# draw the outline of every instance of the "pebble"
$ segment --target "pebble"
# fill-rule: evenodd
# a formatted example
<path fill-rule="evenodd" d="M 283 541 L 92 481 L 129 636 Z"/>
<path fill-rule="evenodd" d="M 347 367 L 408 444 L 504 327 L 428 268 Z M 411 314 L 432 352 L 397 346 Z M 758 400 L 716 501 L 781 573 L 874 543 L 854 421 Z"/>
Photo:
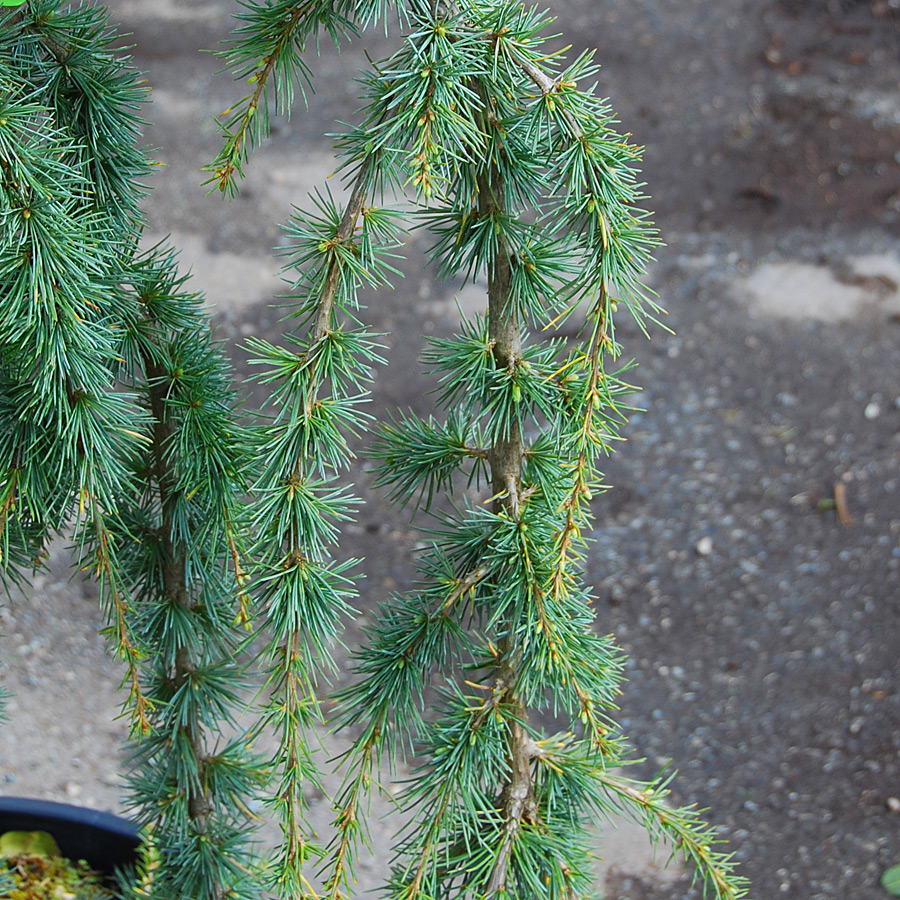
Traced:
<path fill-rule="evenodd" d="M 896 813 L 900 813 L 900 798 L 894 797 L 889 797 L 886 801 L 886 807 L 889 812 Z"/>
<path fill-rule="evenodd" d="M 695 546 L 695 552 L 702 557 L 707 557 L 712 553 L 713 547 L 713 542 L 711 536 L 704 536 L 698 540 Z"/>
<path fill-rule="evenodd" d="M 873 401 L 866 405 L 864 412 L 864 415 L 867 420 L 873 420 L 879 417 L 881 413 L 881 407 L 879 403 Z"/>

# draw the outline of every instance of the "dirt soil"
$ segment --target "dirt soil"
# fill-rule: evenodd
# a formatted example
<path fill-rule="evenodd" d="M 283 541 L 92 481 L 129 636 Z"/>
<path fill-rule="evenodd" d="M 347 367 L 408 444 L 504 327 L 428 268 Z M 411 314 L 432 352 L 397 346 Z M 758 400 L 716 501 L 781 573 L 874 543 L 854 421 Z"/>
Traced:
<path fill-rule="evenodd" d="M 602 88 L 637 141 L 647 146 L 644 171 L 666 246 L 650 274 L 675 334 L 656 333 L 648 343 L 627 322 L 618 335 L 639 364 L 640 406 L 606 472 L 614 489 L 598 499 L 589 568 L 597 593 L 598 629 L 615 634 L 630 658 L 621 718 L 648 775 L 671 760 L 676 800 L 709 808 L 761 900 L 881 900 L 880 873 L 900 860 L 900 197 L 900 2 L 893 0 L 556 0 L 558 26 L 575 48 L 597 47 Z M 196 0 L 113 0 L 113 16 L 134 34 L 136 59 L 155 89 L 147 137 L 164 163 L 147 206 L 152 235 L 172 234 L 207 293 L 242 378 L 250 371 L 239 340 L 251 332 L 278 341 L 278 314 L 266 306 L 279 289 L 270 249 L 280 241 L 279 224 L 333 168 L 328 132 L 354 116 L 354 71 L 365 62 L 361 43 L 339 56 L 326 48 L 319 63 L 318 93 L 251 163 L 246 187 L 230 207 L 205 194 L 198 169 L 215 155 L 218 138 L 211 118 L 240 96 L 210 56 L 198 53 L 226 37 L 231 3 Z M 65 550 L 60 546 L 28 598 L 13 598 L 2 612 L 4 681 L 16 695 L 0 739 L 0 770 L 6 790 L 115 808 L 125 726 L 115 721 L 117 669 L 103 656 L 93 587 L 65 579 Z M 478 290 L 435 282 L 424 270 L 423 245 L 410 241 L 407 275 L 394 292 L 372 297 L 369 320 L 389 337 L 390 366 L 377 377 L 373 410 L 429 409 L 428 380 L 411 377 L 424 334 L 453 332 L 456 295 L 467 309 L 482 301 Z M 362 616 L 348 627 L 345 643 L 353 648 L 366 615 L 386 592 L 409 585 L 417 532 L 370 489 L 364 461 L 355 475 L 368 504 L 350 530 L 351 553 L 366 556 Z M 646 856 L 606 843 L 605 888 L 609 900 L 696 897 L 677 867 L 664 877 Z M 391 41 L 378 35 L 363 45 L 374 59 L 391 49 Z"/>

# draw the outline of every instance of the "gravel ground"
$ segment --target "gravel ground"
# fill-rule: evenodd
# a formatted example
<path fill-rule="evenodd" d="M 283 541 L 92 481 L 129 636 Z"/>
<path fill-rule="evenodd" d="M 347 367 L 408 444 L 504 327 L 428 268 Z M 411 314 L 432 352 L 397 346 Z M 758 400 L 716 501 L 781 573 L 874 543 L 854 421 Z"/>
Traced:
<path fill-rule="evenodd" d="M 632 418 L 626 444 L 607 469 L 615 488 L 599 506 L 590 569 L 601 595 L 601 615 L 629 653 L 629 684 L 622 702 L 623 724 L 651 769 L 671 758 L 680 772 L 674 787 L 680 800 L 710 807 L 712 819 L 723 825 L 758 897 L 873 898 L 884 896 L 877 883 L 880 872 L 897 858 L 899 818 L 888 802 L 900 792 L 900 707 L 897 678 L 900 559 L 898 514 L 900 354 L 897 329 L 877 315 L 839 324 L 757 318 L 727 297 L 737 279 L 725 253 L 696 280 L 676 256 L 666 278 L 677 336 L 640 355 L 645 412 Z M 843 524 L 829 503 L 843 487 L 852 523 Z M 825 249 L 845 253 L 851 249 L 843 242 Z"/>
<path fill-rule="evenodd" d="M 701 805 L 729 838 L 758 899 L 880 900 L 879 873 L 900 859 L 900 595 L 900 18 L 893 0 L 719 0 L 566 0 L 554 4 L 561 32 L 599 50 L 604 88 L 646 152 L 645 172 L 666 246 L 651 274 L 675 335 L 656 333 L 649 343 L 625 322 L 618 335 L 639 364 L 633 379 L 644 388 L 620 449 L 606 468 L 613 490 L 598 499 L 588 571 L 597 588 L 598 628 L 615 633 L 630 658 L 621 718 L 649 774 L 671 759 L 676 799 Z M 155 93 L 150 140 L 166 164 L 147 207 L 151 231 L 171 234 L 219 311 L 220 334 L 234 345 L 249 332 L 277 340 L 277 316 L 264 305 L 278 288 L 268 249 L 279 241 L 278 224 L 332 168 L 324 134 L 354 114 L 352 71 L 365 61 L 360 49 L 322 56 L 320 90 L 309 111 L 282 125 L 252 166 L 243 196 L 228 208 L 204 194 L 197 171 L 215 152 L 217 138 L 209 117 L 232 103 L 235 91 L 196 48 L 212 46 L 226 34 L 228 3 L 121 0 L 110 5 L 131 32 Z M 103 655 L 93 587 L 67 578 L 61 546 L 27 599 L 14 598 L 2 613 L 4 681 L 17 694 L 0 739 L 0 767 L 6 790 L 115 808 L 124 726 L 115 721 L 117 669 Z M 456 287 L 432 282 L 413 240 L 407 277 L 393 294 L 372 300 L 374 327 L 389 333 L 391 365 L 376 382 L 373 409 L 428 408 L 427 382 L 410 377 L 424 334 L 453 331 Z M 368 610 L 389 590 L 408 585 L 417 532 L 371 491 L 363 465 L 355 475 L 368 503 L 350 532 L 354 554 L 367 556 L 363 609 L 345 637 L 353 648 Z M 606 844 L 605 884 L 608 900 L 694 897 L 676 868 L 665 881 L 626 830 L 626 840 Z M 372 883 L 383 865 L 377 847 L 363 875 Z M 383 37 L 366 44 L 374 58 L 388 49 Z M 458 294 L 464 306 L 480 301 L 469 288 Z M 234 349 L 236 369 L 247 372 L 243 351 Z"/>

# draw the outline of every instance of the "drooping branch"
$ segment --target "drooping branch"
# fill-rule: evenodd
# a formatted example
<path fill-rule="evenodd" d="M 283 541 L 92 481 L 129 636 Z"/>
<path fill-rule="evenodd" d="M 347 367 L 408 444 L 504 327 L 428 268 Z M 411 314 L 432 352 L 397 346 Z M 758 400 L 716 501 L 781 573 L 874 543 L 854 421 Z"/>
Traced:
<path fill-rule="evenodd" d="M 494 676 L 494 691 L 500 702 L 511 711 L 508 717 L 508 781 L 502 786 L 498 802 L 504 820 L 503 837 L 486 889 L 486 895 L 491 896 L 505 890 L 510 858 L 521 822 L 536 823 L 539 818 L 528 747 L 530 740 L 523 723 L 527 716 L 517 693 L 518 674 L 510 622 L 503 622 L 508 629 L 498 640 L 497 669 Z M 512 274 L 509 251 L 502 233 L 498 235 L 496 252 L 489 265 L 488 278 L 488 334 L 496 369 L 514 372 L 522 356 L 522 331 L 511 290 Z M 521 490 L 524 461 L 523 437 L 518 422 L 508 422 L 498 434 L 488 452 L 495 512 L 517 520 L 521 510 Z M 479 216 L 486 220 L 497 219 L 506 212 L 505 187 L 502 175 L 492 162 L 487 172 L 480 173 L 477 180 Z M 491 99 L 483 86 L 480 90 L 487 128 L 495 127 L 491 114 Z"/>
<path fill-rule="evenodd" d="M 334 328 L 335 308 L 340 305 L 341 281 L 347 277 L 341 252 L 355 253 L 353 246 L 368 191 L 369 162 L 360 167 L 336 230 L 319 244 L 319 252 L 329 254 L 318 295 L 311 299 L 307 348 L 297 365 L 306 366 L 304 376 L 294 383 L 287 402 L 296 408 L 283 430 L 292 451 L 263 477 L 268 489 L 261 492 L 263 503 L 274 490 L 288 498 L 277 527 L 282 536 L 278 549 L 282 559 L 273 562 L 276 572 L 264 576 L 269 594 L 265 609 L 273 626 L 270 655 L 275 661 L 269 678 L 271 698 L 265 718 L 279 726 L 281 744 L 272 759 L 273 768 L 280 773 L 275 803 L 283 834 L 281 851 L 271 883 L 282 897 L 314 894 L 302 870 L 312 853 L 304 815 L 302 789 L 313 768 L 306 746 L 305 728 L 312 713 L 319 716 L 314 671 L 309 670 L 310 656 L 304 648 L 321 642 L 323 635 L 308 635 L 298 603 L 310 602 L 306 592 L 331 601 L 327 615 L 336 618 L 340 612 L 337 591 L 327 585 L 329 572 L 320 556 L 319 536 L 307 533 L 308 521 L 298 514 L 295 499 L 312 496 L 319 488 L 310 482 L 313 462 L 304 443 L 299 453 L 294 442 L 289 440 L 291 430 L 306 428 L 310 417 L 314 415 L 329 381 L 328 367 L 315 365 L 317 354 L 325 353 Z M 359 791 L 368 788 L 368 774 L 351 789 L 338 825 L 342 838 L 327 889 L 329 896 L 338 897 L 348 863 L 350 836 L 355 827 Z M 325 498 L 317 512 L 331 511 Z M 371 768 L 371 753 L 363 763 Z M 334 465 L 335 451 L 327 454 Z M 304 596 L 299 602 L 295 590 Z"/>
<path fill-rule="evenodd" d="M 233 131 L 227 133 L 224 149 L 211 168 L 217 188 L 223 193 L 233 189 L 234 174 L 239 173 L 241 161 L 248 155 L 250 138 L 248 134 L 268 88 L 270 80 L 285 49 L 293 39 L 297 27 L 315 6 L 315 0 L 308 0 L 294 8 L 282 24 L 279 36 L 269 53 L 262 60 L 259 67 L 249 81 L 256 86 L 249 97 L 244 98 L 246 105 Z M 231 109 L 222 114 L 227 115 Z"/>
<path fill-rule="evenodd" d="M 164 594 L 168 602 L 189 613 L 194 612 L 197 604 L 187 587 L 187 549 L 177 544 L 173 537 L 172 519 L 175 500 L 175 474 L 166 450 L 174 431 L 167 403 L 167 395 L 170 389 L 168 373 L 162 363 L 145 355 L 144 362 L 152 421 L 152 448 L 154 456 L 154 473 L 160 507 L 161 520 L 157 530 L 163 553 L 162 575 Z M 193 752 L 198 777 L 192 781 L 188 803 L 189 814 L 199 832 L 204 833 L 212 806 L 208 792 L 202 785 L 207 784 L 204 773 L 206 751 L 204 735 L 197 709 L 192 709 L 189 719 L 180 725 Z M 173 691 L 179 691 L 192 676 L 198 664 L 189 645 L 183 643 L 176 647 L 174 663 L 170 675 Z M 224 886 L 219 884 L 216 889 L 220 896 L 224 894 Z"/>

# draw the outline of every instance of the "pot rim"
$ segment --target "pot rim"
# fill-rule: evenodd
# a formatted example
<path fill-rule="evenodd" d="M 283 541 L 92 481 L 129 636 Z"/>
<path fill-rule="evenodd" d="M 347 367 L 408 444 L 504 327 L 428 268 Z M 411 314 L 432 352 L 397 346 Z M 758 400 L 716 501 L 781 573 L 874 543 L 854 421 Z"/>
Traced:
<path fill-rule="evenodd" d="M 118 815 L 71 804 L 27 797 L 3 796 L 0 800 L 0 830 L 45 830 L 53 835 L 64 857 L 75 860 L 84 859 L 94 868 L 111 875 L 115 869 L 136 861 L 138 848 L 141 842 L 137 827 L 133 823 Z"/>

